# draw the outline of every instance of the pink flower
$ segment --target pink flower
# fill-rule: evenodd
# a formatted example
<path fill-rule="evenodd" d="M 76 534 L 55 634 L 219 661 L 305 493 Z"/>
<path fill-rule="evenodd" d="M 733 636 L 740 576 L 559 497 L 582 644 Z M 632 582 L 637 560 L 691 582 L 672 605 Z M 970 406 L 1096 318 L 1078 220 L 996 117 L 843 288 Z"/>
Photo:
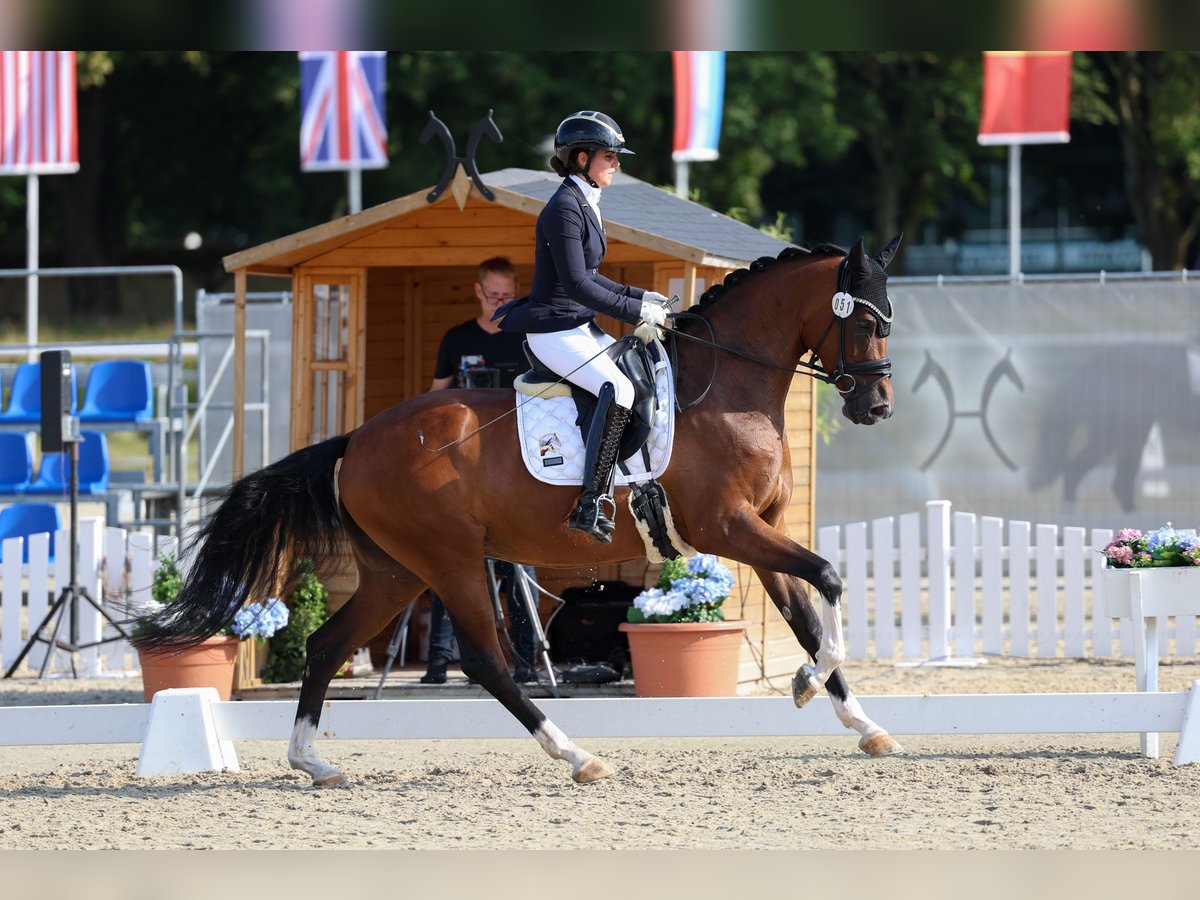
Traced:
<path fill-rule="evenodd" d="M 1108 559 L 1119 566 L 1127 566 L 1131 565 L 1133 558 L 1133 551 L 1130 547 L 1118 544 L 1114 542 L 1110 544 L 1105 548 L 1104 552 Z"/>
<path fill-rule="evenodd" d="M 1131 543 L 1142 538 L 1141 532 L 1135 529 L 1121 529 L 1117 534 L 1114 543 L 1127 542 Z"/>

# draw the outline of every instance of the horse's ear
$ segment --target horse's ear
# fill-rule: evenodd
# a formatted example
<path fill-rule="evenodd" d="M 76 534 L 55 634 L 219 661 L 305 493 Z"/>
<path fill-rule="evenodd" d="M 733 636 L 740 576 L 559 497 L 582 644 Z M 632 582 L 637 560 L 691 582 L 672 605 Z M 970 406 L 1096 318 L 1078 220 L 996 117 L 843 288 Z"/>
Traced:
<path fill-rule="evenodd" d="M 876 259 L 885 270 L 894 257 L 903 238 L 903 233 L 900 233 L 891 240 L 883 250 L 876 258 Z"/>
<path fill-rule="evenodd" d="M 863 238 L 860 236 L 851 249 L 848 256 L 848 267 L 853 276 L 851 283 L 856 283 L 869 277 L 871 272 L 864 249 Z"/>

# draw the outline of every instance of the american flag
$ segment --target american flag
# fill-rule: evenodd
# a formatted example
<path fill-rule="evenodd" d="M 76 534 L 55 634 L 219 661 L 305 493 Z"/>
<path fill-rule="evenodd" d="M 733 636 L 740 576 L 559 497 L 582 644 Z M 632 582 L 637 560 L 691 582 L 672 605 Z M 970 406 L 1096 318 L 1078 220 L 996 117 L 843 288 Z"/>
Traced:
<path fill-rule="evenodd" d="M 77 135 L 75 51 L 2 51 L 0 55 L 0 175 L 58 174 L 73 173 L 79 170 Z"/>
<path fill-rule="evenodd" d="M 301 167 L 303 171 L 341 170 L 356 168 L 383 168 L 388 165 L 384 99 L 386 51 L 307 51 L 299 53 L 301 72 L 301 114 L 300 147 Z"/>

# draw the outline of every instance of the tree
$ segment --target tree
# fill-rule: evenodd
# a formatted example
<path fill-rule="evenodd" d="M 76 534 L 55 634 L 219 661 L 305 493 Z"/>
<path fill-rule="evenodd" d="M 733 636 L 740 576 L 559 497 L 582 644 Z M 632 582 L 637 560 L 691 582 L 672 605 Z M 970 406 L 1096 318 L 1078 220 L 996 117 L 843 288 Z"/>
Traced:
<path fill-rule="evenodd" d="M 1155 270 L 1175 270 L 1187 267 L 1193 258 L 1200 219 L 1200 111 L 1194 99 L 1200 94 L 1200 60 L 1194 52 L 1128 52 L 1082 53 L 1077 67 L 1084 73 L 1087 96 L 1082 102 L 1088 115 L 1114 123 L 1119 130 L 1124 162 L 1127 194 L 1141 242 L 1149 250 Z"/>

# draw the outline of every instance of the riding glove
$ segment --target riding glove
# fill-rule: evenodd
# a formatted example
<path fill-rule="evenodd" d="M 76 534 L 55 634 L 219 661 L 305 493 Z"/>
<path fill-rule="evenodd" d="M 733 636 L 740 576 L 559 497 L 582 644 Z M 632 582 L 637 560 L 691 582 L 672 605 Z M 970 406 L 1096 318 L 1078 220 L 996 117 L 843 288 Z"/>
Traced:
<path fill-rule="evenodd" d="M 658 327 L 665 326 L 667 312 L 666 307 L 652 300 L 643 299 L 640 312 L 640 322 Z M 644 297 L 661 297 L 662 295 L 654 294 L 648 291 Z"/>

